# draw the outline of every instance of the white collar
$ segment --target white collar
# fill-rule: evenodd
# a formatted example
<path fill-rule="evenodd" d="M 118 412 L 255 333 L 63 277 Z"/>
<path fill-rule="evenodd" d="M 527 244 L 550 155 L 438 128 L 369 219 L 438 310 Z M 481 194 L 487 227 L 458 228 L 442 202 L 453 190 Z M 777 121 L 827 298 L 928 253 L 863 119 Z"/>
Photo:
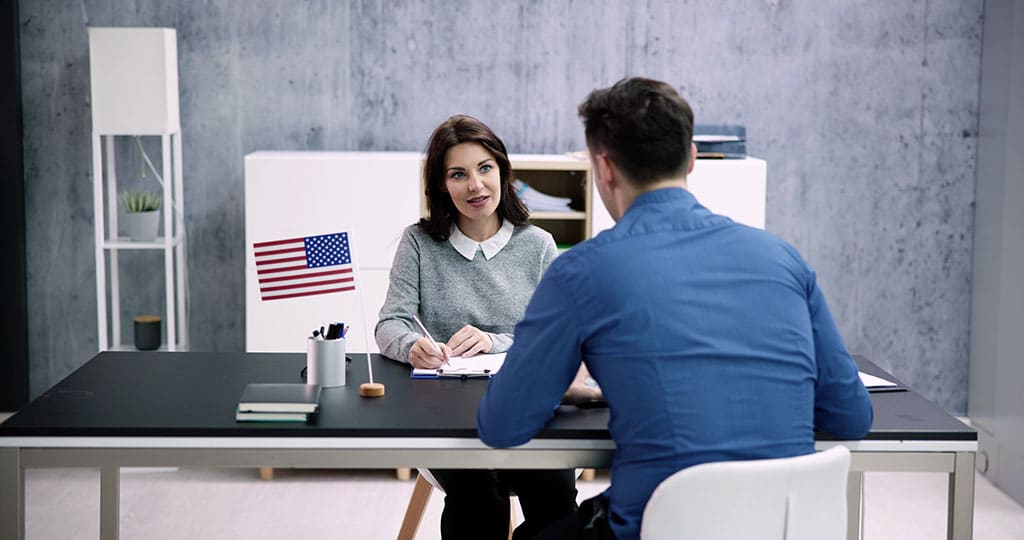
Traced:
<path fill-rule="evenodd" d="M 452 226 L 449 242 L 462 256 L 468 260 L 472 261 L 478 249 L 483 251 L 485 258 L 489 260 L 502 250 L 511 238 L 514 227 L 509 221 L 503 220 L 501 228 L 491 237 L 483 242 L 477 242 L 467 236 L 454 224 Z"/>

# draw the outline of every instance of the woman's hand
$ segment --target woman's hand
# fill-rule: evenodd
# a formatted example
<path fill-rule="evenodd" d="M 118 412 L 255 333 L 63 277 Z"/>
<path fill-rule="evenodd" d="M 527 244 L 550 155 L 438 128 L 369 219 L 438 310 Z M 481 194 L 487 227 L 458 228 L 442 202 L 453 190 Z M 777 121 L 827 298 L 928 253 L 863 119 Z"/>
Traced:
<path fill-rule="evenodd" d="M 491 351 L 493 343 L 489 335 L 477 328 L 470 325 L 466 325 L 454 334 L 449 340 L 447 344 L 453 356 L 472 356 L 479 353 L 487 353 Z"/>
<path fill-rule="evenodd" d="M 426 369 L 435 369 L 442 366 L 453 353 L 447 344 L 436 343 L 425 337 L 420 337 L 414 344 L 410 350 L 409 357 L 409 361 L 415 368 Z"/>

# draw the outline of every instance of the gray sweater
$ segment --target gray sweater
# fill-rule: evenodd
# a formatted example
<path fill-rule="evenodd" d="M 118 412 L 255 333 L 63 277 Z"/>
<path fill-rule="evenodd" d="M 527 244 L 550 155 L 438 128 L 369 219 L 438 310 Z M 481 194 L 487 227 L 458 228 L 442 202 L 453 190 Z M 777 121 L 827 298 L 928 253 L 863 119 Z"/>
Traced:
<path fill-rule="evenodd" d="M 406 228 L 397 249 L 390 275 L 390 283 L 375 331 L 375 338 L 382 355 L 408 363 L 410 348 L 421 336 L 411 316 L 417 314 L 434 339 L 443 343 L 465 325 L 472 325 L 488 333 L 493 343 L 492 352 L 504 352 L 510 347 L 515 326 L 523 316 L 527 305 L 544 272 L 558 252 L 551 234 L 533 225 L 516 226 L 507 244 L 488 261 L 478 249 L 472 261 L 467 260 L 447 241 L 437 242 L 415 224 Z"/>

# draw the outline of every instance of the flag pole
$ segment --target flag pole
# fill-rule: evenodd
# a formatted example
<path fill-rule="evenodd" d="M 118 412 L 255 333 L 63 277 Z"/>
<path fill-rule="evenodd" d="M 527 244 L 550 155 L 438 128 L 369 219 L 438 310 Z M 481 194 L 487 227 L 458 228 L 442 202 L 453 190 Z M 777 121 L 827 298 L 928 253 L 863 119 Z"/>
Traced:
<path fill-rule="evenodd" d="M 360 385 L 359 393 L 361 397 L 381 397 L 385 395 L 385 386 L 381 383 L 374 383 L 371 358 L 369 332 L 366 317 L 363 297 L 362 288 L 365 283 L 362 279 L 360 274 L 359 265 L 360 259 L 356 257 L 357 251 L 355 247 L 355 235 L 349 235 L 349 242 L 356 282 L 356 292 L 359 300 L 360 308 L 360 315 L 362 323 L 366 353 L 368 376 L 369 381 Z"/>

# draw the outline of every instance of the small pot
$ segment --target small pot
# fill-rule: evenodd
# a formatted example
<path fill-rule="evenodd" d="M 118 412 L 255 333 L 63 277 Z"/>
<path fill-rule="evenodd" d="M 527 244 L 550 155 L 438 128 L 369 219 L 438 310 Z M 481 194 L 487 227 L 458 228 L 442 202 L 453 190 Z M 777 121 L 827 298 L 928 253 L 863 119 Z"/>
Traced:
<path fill-rule="evenodd" d="M 129 212 L 124 215 L 124 221 L 127 234 L 132 240 L 136 241 L 151 242 L 155 240 L 159 230 L 160 220 L 160 210 L 145 212 Z"/>
<path fill-rule="evenodd" d="M 161 317 L 154 315 L 141 315 L 134 318 L 135 345 L 137 349 L 145 351 L 152 350 L 156 350 L 161 345 Z"/>

